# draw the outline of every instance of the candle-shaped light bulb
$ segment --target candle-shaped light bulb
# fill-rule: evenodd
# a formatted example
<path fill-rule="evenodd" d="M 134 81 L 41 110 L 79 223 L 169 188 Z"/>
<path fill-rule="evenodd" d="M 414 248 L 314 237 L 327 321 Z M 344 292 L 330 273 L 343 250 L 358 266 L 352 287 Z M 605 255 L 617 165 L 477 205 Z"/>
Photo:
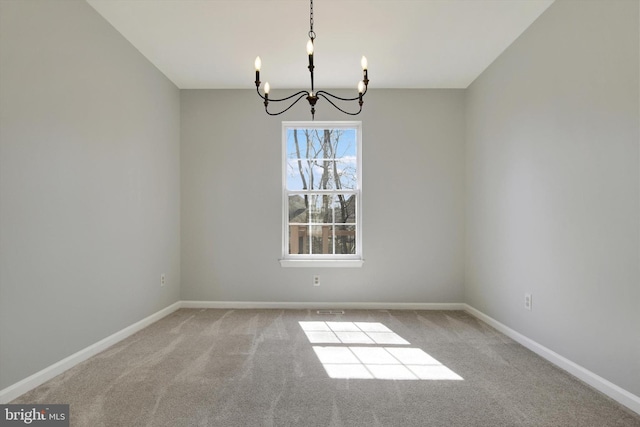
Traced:
<path fill-rule="evenodd" d="M 358 86 L 358 91 L 361 95 L 364 91 L 365 86 L 363 81 L 359 81 Z"/>
<path fill-rule="evenodd" d="M 308 55 L 312 55 L 314 52 L 314 48 L 313 41 L 310 39 L 309 39 L 306 46 L 307 53 Z"/>
<path fill-rule="evenodd" d="M 255 80 L 256 88 L 259 88 L 260 84 L 260 76 L 261 60 L 259 56 L 257 56 L 254 63 L 255 67 Z"/>
<path fill-rule="evenodd" d="M 268 95 L 270 91 L 270 86 L 268 82 L 266 82 L 264 87 L 264 91 L 266 95 Z"/>
<path fill-rule="evenodd" d="M 368 76 L 368 69 L 367 71 L 368 66 L 368 62 L 366 57 L 364 56 L 362 56 L 361 60 L 361 64 L 363 71 L 363 79 L 365 86 L 367 86 L 369 81 Z"/>

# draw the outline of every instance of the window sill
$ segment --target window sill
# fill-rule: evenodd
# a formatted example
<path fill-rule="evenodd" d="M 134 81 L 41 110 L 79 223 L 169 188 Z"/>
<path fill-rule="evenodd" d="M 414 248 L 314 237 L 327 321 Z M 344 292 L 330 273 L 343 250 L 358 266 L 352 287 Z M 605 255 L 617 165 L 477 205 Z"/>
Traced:
<path fill-rule="evenodd" d="M 279 259 L 281 267 L 309 267 L 320 268 L 325 267 L 336 268 L 334 267 L 343 268 L 361 268 L 365 260 L 359 259 L 338 260 L 320 259 L 313 260 L 309 259 Z"/>

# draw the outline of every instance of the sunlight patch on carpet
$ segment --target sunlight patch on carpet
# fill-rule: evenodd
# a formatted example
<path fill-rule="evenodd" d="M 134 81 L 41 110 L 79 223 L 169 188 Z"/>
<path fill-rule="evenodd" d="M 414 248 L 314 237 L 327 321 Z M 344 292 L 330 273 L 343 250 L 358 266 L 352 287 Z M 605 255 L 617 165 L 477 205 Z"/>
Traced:
<path fill-rule="evenodd" d="M 342 322 L 300 321 L 299 323 L 311 344 L 325 344 L 324 346 L 314 345 L 313 349 L 330 378 L 341 379 L 419 380 L 464 380 L 460 376 L 444 365 L 420 348 L 405 347 L 411 344 L 379 322 Z"/>

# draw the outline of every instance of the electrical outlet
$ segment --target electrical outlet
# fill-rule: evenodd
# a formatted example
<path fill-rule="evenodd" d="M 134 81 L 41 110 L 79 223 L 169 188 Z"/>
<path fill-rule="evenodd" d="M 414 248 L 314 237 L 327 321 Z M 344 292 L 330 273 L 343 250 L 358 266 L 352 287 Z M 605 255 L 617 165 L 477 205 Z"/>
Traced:
<path fill-rule="evenodd" d="M 532 294 L 526 293 L 525 296 L 525 309 L 531 311 L 532 309 Z"/>
<path fill-rule="evenodd" d="M 160 281 L 160 285 L 163 286 L 166 284 L 166 276 L 165 274 L 161 274 Z"/>
<path fill-rule="evenodd" d="M 313 278 L 313 286 L 320 286 L 320 276 L 318 275 L 314 275 Z"/>

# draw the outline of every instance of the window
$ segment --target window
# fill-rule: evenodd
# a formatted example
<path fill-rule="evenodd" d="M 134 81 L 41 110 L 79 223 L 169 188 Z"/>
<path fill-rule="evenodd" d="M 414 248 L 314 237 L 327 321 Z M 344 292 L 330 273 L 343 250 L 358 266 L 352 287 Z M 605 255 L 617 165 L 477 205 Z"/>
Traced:
<path fill-rule="evenodd" d="M 283 256 L 281 262 L 282 266 L 362 266 L 361 218 L 361 122 L 283 122 Z"/>

